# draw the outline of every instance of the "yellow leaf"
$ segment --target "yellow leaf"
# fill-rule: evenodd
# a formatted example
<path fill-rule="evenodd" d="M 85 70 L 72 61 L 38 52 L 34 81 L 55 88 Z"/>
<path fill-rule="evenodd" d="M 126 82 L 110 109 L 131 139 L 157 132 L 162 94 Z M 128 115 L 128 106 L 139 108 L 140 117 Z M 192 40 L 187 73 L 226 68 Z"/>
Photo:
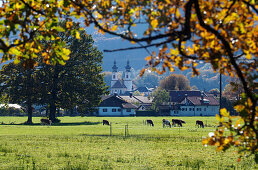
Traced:
<path fill-rule="evenodd" d="M 68 21 L 67 23 L 66 21 L 66 26 L 68 29 L 72 27 L 73 25 L 74 24 L 70 21 Z"/>
<path fill-rule="evenodd" d="M 69 54 L 72 52 L 68 49 L 65 49 L 64 47 L 63 51 L 64 55 L 62 56 L 63 60 L 68 60 L 69 58 Z"/>
<path fill-rule="evenodd" d="M 225 117 L 229 117 L 229 112 L 225 109 L 227 108 L 223 108 L 220 110 L 220 114 Z"/>
<path fill-rule="evenodd" d="M 252 55 L 248 52 L 246 55 L 246 59 L 251 59 L 252 57 Z"/>
<path fill-rule="evenodd" d="M 202 138 L 202 144 L 204 145 L 208 144 L 209 141 L 208 138 L 204 138 L 203 140 Z"/>
<path fill-rule="evenodd" d="M 148 56 L 144 59 L 147 61 L 151 60 L 152 57 L 150 56 Z"/>
<path fill-rule="evenodd" d="M 177 8 L 176 13 L 176 17 L 179 18 L 180 16 L 179 8 Z"/>
<path fill-rule="evenodd" d="M 237 105 L 233 108 L 235 108 L 237 112 L 241 112 L 245 107 L 244 105 Z"/>
<path fill-rule="evenodd" d="M 115 24 L 112 28 L 112 31 L 116 31 L 118 26 L 116 25 Z"/>
<path fill-rule="evenodd" d="M 79 31 L 76 31 L 76 39 L 80 39 L 80 35 Z"/>
<path fill-rule="evenodd" d="M 134 41 L 133 41 L 129 41 L 133 44 L 137 43 Z"/>
<path fill-rule="evenodd" d="M 219 116 L 220 115 L 216 114 L 216 119 L 220 122 L 224 122 L 224 118 Z"/>
<path fill-rule="evenodd" d="M 151 22 L 151 26 L 154 28 L 156 28 L 158 25 L 158 20 L 157 19 L 153 19 Z"/>

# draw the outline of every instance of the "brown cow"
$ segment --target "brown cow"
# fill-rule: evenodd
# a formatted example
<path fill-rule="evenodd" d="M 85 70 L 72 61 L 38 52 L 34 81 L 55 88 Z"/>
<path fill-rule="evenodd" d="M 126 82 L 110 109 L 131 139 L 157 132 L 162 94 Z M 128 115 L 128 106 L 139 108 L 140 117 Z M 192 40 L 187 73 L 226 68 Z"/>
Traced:
<path fill-rule="evenodd" d="M 172 119 L 172 125 L 175 126 L 176 126 L 176 124 L 180 127 L 184 126 L 181 124 L 186 122 L 185 121 L 177 119 Z"/>
<path fill-rule="evenodd" d="M 195 127 L 197 124 L 198 128 L 200 127 L 204 128 L 204 126 L 203 121 L 197 120 L 196 123 Z"/>
<path fill-rule="evenodd" d="M 107 120 L 103 120 L 103 125 L 110 125 L 109 121 Z"/>
<path fill-rule="evenodd" d="M 152 120 L 148 119 L 149 120 L 146 120 L 147 125 L 154 126 L 154 124 Z"/>
<path fill-rule="evenodd" d="M 51 120 L 42 118 L 40 121 L 41 121 L 41 125 L 51 125 L 52 123 L 52 121 Z"/>

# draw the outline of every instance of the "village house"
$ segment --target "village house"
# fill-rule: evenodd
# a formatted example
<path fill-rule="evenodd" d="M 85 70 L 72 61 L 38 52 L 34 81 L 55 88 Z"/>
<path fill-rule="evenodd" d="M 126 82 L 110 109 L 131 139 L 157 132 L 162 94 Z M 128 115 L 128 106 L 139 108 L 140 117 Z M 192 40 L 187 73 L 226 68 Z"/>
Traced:
<path fill-rule="evenodd" d="M 219 113 L 219 103 L 215 98 L 214 96 L 208 96 L 204 93 L 200 91 L 170 91 L 170 115 L 173 116 L 214 116 Z"/>
<path fill-rule="evenodd" d="M 102 101 L 97 109 L 99 111 L 95 114 L 98 116 L 135 116 L 136 114 L 136 112 L 137 106 L 133 104 L 126 101 L 118 95 L 116 94 L 113 95 L 105 96 L 102 97 Z"/>

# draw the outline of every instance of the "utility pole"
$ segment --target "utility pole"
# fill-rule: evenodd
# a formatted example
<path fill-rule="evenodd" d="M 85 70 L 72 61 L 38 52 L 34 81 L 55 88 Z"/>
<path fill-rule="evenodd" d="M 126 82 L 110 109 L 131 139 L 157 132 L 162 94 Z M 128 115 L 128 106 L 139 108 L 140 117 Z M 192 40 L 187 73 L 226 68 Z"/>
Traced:
<path fill-rule="evenodd" d="M 219 109 L 222 109 L 222 74 L 220 72 L 220 105 Z M 221 117 L 220 113 L 219 111 L 219 114 Z"/>

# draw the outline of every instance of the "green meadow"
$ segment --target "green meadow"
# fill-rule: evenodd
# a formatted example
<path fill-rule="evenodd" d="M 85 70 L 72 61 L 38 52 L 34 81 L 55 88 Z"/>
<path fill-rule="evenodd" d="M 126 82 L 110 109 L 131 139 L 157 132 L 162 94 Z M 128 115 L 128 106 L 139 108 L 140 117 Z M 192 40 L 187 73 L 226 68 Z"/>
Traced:
<path fill-rule="evenodd" d="M 50 126 L 46 126 L 40 125 L 40 117 L 33 117 L 34 125 L 22 125 L 21 123 L 26 121 L 26 117 L 0 117 L 0 169 L 258 169 L 253 157 L 243 158 L 241 162 L 237 162 L 238 155 L 235 148 L 231 148 L 225 152 L 216 152 L 216 148 L 202 146 L 201 141 L 203 137 L 214 131 L 216 125 L 216 119 L 213 117 L 186 117 L 178 118 L 186 121 L 183 127 L 162 128 L 162 119 L 165 118 L 171 121 L 172 117 L 60 117 L 61 123 Z M 201 128 L 195 127 L 195 120 L 203 120 L 209 127 Z M 147 119 L 152 119 L 154 122 L 154 127 L 147 126 L 142 122 Z M 102 119 L 109 120 L 113 126 L 102 125 Z M 127 133 L 125 137 L 126 125 L 128 125 Z"/>

